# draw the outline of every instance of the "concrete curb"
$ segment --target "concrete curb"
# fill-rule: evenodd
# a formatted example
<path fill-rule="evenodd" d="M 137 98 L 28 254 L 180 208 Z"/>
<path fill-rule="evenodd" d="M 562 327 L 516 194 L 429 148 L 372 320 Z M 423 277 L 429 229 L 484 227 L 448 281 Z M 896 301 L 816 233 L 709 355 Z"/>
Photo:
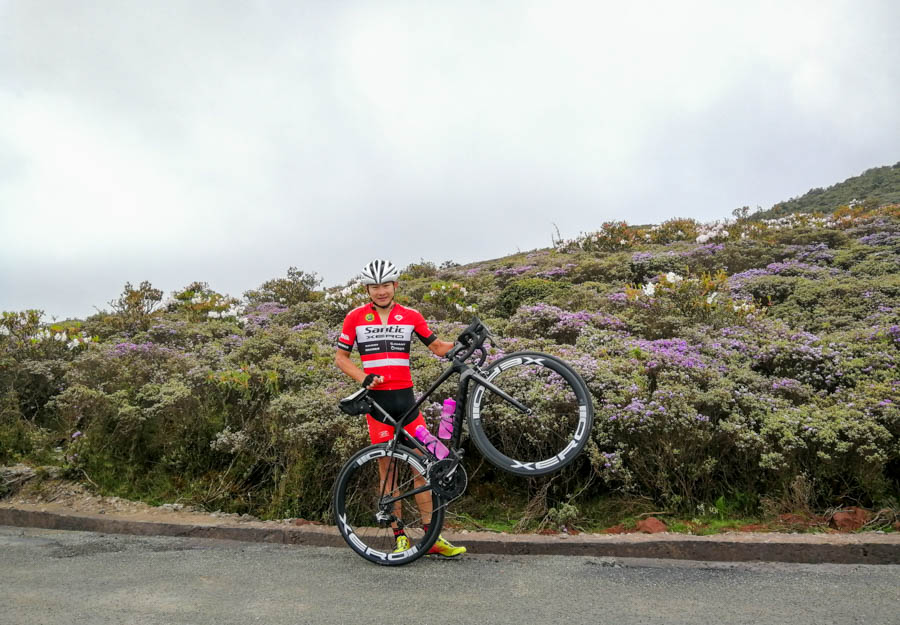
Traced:
<path fill-rule="evenodd" d="M 900 534 L 819 534 L 739 533 L 710 536 L 693 536 L 669 533 L 613 535 L 583 534 L 575 536 L 513 535 L 482 532 L 468 533 L 445 532 L 445 537 L 468 547 L 473 554 L 540 555 L 572 555 L 594 557 L 655 558 L 705 561 L 858 564 L 900 564 Z M 268 522 L 229 524 L 135 520 L 113 515 L 89 515 L 0 507 L 0 525 L 106 533 L 204 538 L 311 546 L 345 547 L 345 543 L 334 527 L 315 525 L 297 527 Z"/>

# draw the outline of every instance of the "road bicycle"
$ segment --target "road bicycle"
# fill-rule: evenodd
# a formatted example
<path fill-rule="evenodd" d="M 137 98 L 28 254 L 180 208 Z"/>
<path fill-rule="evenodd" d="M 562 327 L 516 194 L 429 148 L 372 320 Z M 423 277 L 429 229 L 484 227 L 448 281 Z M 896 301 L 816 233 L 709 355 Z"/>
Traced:
<path fill-rule="evenodd" d="M 534 477 L 558 471 L 572 462 L 587 443 L 593 422 L 593 408 L 587 387 L 579 374 L 561 359 L 544 353 L 527 351 L 510 353 L 484 367 L 487 356 L 486 342 L 499 347 L 489 329 L 477 317 L 460 335 L 446 357 L 451 363 L 400 419 L 394 419 L 363 389 L 339 401 L 340 410 L 351 415 L 378 414 L 395 429 L 392 440 L 364 448 L 349 459 L 338 474 L 333 489 L 333 511 L 341 535 L 357 554 L 380 565 L 408 564 L 428 552 L 440 534 L 447 505 L 462 495 L 469 481 L 462 463 L 461 443 L 465 416 L 468 434 L 481 454 L 498 468 L 520 476 Z M 441 460 L 397 423 L 407 423 L 438 387 L 454 374 L 459 374 L 452 435 L 447 444 L 449 455 Z M 409 539 L 409 549 L 394 554 L 394 527 L 402 528 Z"/>

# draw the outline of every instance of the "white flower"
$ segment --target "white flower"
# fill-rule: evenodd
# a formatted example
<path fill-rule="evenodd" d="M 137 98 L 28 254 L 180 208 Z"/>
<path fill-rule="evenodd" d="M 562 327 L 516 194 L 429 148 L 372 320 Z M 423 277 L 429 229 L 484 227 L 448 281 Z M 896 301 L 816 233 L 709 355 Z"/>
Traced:
<path fill-rule="evenodd" d="M 718 295 L 718 292 L 715 292 L 708 296 L 706 300 L 707 304 L 711 305 L 714 302 Z"/>
<path fill-rule="evenodd" d="M 653 296 L 655 293 L 656 285 L 653 283 L 648 283 L 643 286 L 643 293 L 648 296 Z"/>
<path fill-rule="evenodd" d="M 208 311 L 208 317 L 213 318 L 217 318 L 221 315 L 216 311 L 211 311 Z"/>
<path fill-rule="evenodd" d="M 56 333 L 55 337 L 54 335 L 55 340 L 59 341 L 63 341 L 67 338 L 65 334 L 63 333 Z"/>
<path fill-rule="evenodd" d="M 74 349 L 80 345 L 81 345 L 81 341 L 78 339 L 73 339 L 67 343 L 67 348 L 70 350 Z"/>
<path fill-rule="evenodd" d="M 467 291 L 466 291 L 465 287 L 460 287 L 460 293 L 463 295 L 467 295 Z"/>
<path fill-rule="evenodd" d="M 619 241 L 620 245 L 626 245 L 627 241 L 624 239 L 622 239 Z"/>
<path fill-rule="evenodd" d="M 667 281 L 674 284 L 683 280 L 681 276 L 671 271 L 664 275 Z"/>
<path fill-rule="evenodd" d="M 707 243 L 710 239 L 710 236 L 706 234 L 702 234 L 696 237 L 696 243 L 701 244 Z"/>
<path fill-rule="evenodd" d="M 437 291 L 433 289 L 429 292 L 431 296 L 435 296 L 437 293 Z"/>
<path fill-rule="evenodd" d="M 729 233 L 727 230 L 723 230 L 720 234 L 721 237 L 726 237 L 726 239 L 729 235 Z"/>
<path fill-rule="evenodd" d="M 454 303 L 454 306 L 458 312 L 463 310 L 463 308 L 460 304 L 456 303 Z"/>
<path fill-rule="evenodd" d="M 10 335 L 10 333 L 9 329 L 5 326 L 0 326 L 0 335 Z"/>

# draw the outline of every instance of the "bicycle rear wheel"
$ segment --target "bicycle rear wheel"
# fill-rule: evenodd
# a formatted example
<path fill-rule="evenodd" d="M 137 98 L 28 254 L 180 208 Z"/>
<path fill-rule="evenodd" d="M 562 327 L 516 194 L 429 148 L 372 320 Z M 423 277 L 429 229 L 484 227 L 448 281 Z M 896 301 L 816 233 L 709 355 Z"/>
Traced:
<path fill-rule="evenodd" d="M 588 390 L 582 379 L 569 365 L 555 357 L 537 352 L 517 352 L 503 357 L 486 370 L 484 378 L 529 408 L 532 414 L 525 414 L 508 402 L 483 386 L 478 384 L 468 399 L 467 414 L 470 436 L 483 455 L 494 465 L 512 473 L 525 476 L 537 476 L 554 472 L 570 464 L 586 444 L 593 422 L 593 408 Z"/>
<path fill-rule="evenodd" d="M 378 444 L 366 448 L 355 454 L 344 466 L 335 481 L 333 503 L 335 516 L 340 533 L 351 548 L 367 560 L 383 565 L 400 565 L 412 562 L 430 549 L 441 531 L 445 510 L 441 498 L 430 490 L 414 495 L 407 494 L 423 482 L 426 470 L 422 458 L 406 447 L 400 446 L 388 457 L 388 444 Z M 396 543 L 392 526 L 402 526 L 409 541 L 409 548 L 399 553 L 393 553 Z M 395 503 L 385 503 L 385 499 L 400 497 Z"/>

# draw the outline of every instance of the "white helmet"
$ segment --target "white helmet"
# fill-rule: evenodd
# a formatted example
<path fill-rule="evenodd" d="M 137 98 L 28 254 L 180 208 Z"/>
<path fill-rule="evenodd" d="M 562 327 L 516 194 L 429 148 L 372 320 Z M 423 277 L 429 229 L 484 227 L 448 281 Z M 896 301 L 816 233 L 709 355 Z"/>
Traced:
<path fill-rule="evenodd" d="M 363 268 L 362 273 L 362 284 L 367 285 L 377 285 L 397 281 L 400 274 L 399 270 L 389 261 L 377 259 L 372 261 Z"/>

